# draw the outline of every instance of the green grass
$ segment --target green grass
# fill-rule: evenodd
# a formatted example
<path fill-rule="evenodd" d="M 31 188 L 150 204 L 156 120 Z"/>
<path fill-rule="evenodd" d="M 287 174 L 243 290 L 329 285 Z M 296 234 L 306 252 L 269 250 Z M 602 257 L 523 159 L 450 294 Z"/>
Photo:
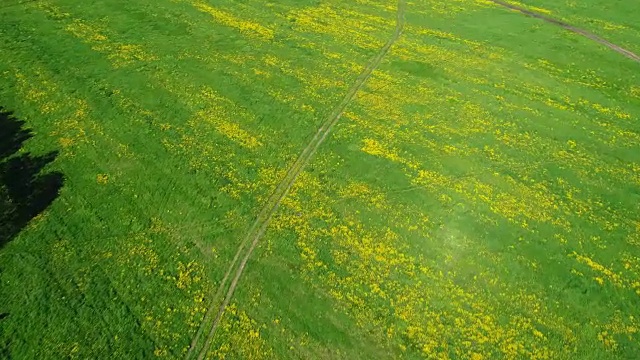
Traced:
<path fill-rule="evenodd" d="M 640 10 L 633 2 L 625 1 L 621 1 L 614 4 L 607 1 L 591 1 L 587 2 L 565 1 L 531 0 L 521 2 L 524 4 L 546 10 L 552 12 L 549 15 L 565 20 L 573 25 L 595 33 L 616 44 L 636 53 L 640 52 L 640 47 L 638 43 L 640 39 L 640 26 L 636 20 L 640 14 Z"/>
<path fill-rule="evenodd" d="M 639 64 L 576 34 L 485 2 L 420 0 L 407 3 L 406 29 L 283 200 L 251 259 L 216 333 L 209 355 L 213 358 L 511 358 L 596 359 L 633 358 L 640 350 L 640 217 L 640 109 Z M 104 1 L 99 4 L 57 0 L 0 7 L 0 105 L 22 120 L 33 134 L 20 151 L 34 157 L 53 151 L 60 153 L 41 171 L 65 175 L 59 197 L 0 250 L 0 326 L 0 354 L 13 358 L 183 358 L 209 303 L 237 249 L 264 203 L 323 121 L 341 101 L 362 70 L 393 33 L 396 2 L 284 1 L 274 2 Z M 602 4 L 594 0 L 575 7 L 553 2 L 525 2 L 625 46 L 637 39 L 631 1 L 616 2 L 605 11 L 591 10 Z M 610 34 L 591 25 L 590 18 L 627 26 Z M 0 190 L 3 209 L 9 207 L 4 183 Z"/>

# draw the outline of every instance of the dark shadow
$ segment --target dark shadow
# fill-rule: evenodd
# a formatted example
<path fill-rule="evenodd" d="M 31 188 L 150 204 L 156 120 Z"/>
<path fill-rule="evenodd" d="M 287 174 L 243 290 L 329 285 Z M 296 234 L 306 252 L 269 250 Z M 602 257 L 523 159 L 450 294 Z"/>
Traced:
<path fill-rule="evenodd" d="M 33 156 L 29 153 L 18 154 L 21 148 L 26 140 L 32 137 L 32 131 L 23 128 L 24 122 L 13 117 L 12 113 L 6 111 L 0 106 L 0 248 L 13 239 L 28 223 L 32 219 L 48 207 L 58 195 L 63 183 L 63 177 L 61 173 L 55 172 L 40 174 L 44 167 L 55 159 L 57 152 L 51 152 L 42 156 Z"/>

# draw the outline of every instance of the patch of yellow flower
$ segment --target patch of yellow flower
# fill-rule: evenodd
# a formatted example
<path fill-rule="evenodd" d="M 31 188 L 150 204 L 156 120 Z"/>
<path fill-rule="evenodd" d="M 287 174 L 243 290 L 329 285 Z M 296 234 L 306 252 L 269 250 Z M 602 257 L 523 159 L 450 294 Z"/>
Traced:
<path fill-rule="evenodd" d="M 382 191 L 375 189 L 363 182 L 359 182 L 353 181 L 346 186 L 338 193 L 342 199 L 356 198 L 365 200 L 367 202 L 372 206 L 377 209 L 384 209 L 387 205 L 387 200 L 385 195 Z"/>
<path fill-rule="evenodd" d="M 97 183 L 103 185 L 107 184 L 109 182 L 109 178 L 107 174 L 98 174 L 96 178 Z"/>
<path fill-rule="evenodd" d="M 69 32 L 86 43 L 90 44 L 93 50 L 107 55 L 107 57 L 116 68 L 123 67 L 139 61 L 145 62 L 157 60 L 156 56 L 147 52 L 141 45 L 119 43 L 110 41 L 106 36 L 81 20 L 77 19 L 65 26 L 65 30 Z"/>
<path fill-rule="evenodd" d="M 215 111 L 211 114 L 206 111 L 202 111 L 197 113 L 198 120 L 213 123 L 217 131 L 226 137 L 244 147 L 251 149 L 255 149 L 263 145 L 262 144 L 257 137 L 253 136 L 243 129 L 236 123 L 218 118 L 224 116 L 224 113 L 217 112 Z"/>
<path fill-rule="evenodd" d="M 234 28 L 240 31 L 242 34 L 251 38 L 255 38 L 265 40 L 272 40 L 274 36 L 274 31 L 271 29 L 255 22 L 240 19 L 230 13 L 214 7 L 200 1 L 197 1 L 192 4 L 197 9 L 212 16 L 215 21 L 225 26 Z"/>
<path fill-rule="evenodd" d="M 226 309 L 226 313 L 221 322 L 216 336 L 217 340 L 210 353 L 211 357 L 219 359 L 267 359 L 275 357 L 273 351 L 267 342 L 261 336 L 261 329 L 263 326 L 259 324 L 253 319 L 248 316 L 246 312 L 240 309 L 236 303 L 231 303 Z"/>
<path fill-rule="evenodd" d="M 337 40 L 343 43 L 356 45 L 364 49 L 379 49 L 395 26 L 393 17 L 386 18 L 373 15 L 350 9 L 342 4 L 338 8 L 322 2 L 320 5 L 313 7 L 307 7 L 289 12 L 286 16 L 294 21 L 294 27 L 297 31 L 328 35 Z"/>
<path fill-rule="evenodd" d="M 157 57 L 143 49 L 141 45 L 127 44 L 112 41 L 100 30 L 80 19 L 76 18 L 52 4 L 47 2 L 39 2 L 36 7 L 44 12 L 48 15 L 62 21 L 65 25 L 64 30 L 91 46 L 93 50 L 107 55 L 113 66 L 117 68 L 129 65 L 137 61 L 150 61 L 157 60 Z"/>
<path fill-rule="evenodd" d="M 573 257 L 579 262 L 585 264 L 593 270 L 602 274 L 612 282 L 615 286 L 623 287 L 623 283 L 622 279 L 619 274 L 616 273 L 604 266 L 594 261 L 590 258 L 586 256 L 574 252 L 570 255 Z"/>
<path fill-rule="evenodd" d="M 16 84 L 17 94 L 23 98 L 29 105 L 38 108 L 42 114 L 53 120 L 54 125 L 50 135 L 56 137 L 64 150 L 63 155 L 74 156 L 77 146 L 91 144 L 91 136 L 105 136 L 102 126 L 91 117 L 89 105 L 86 100 L 66 95 L 64 99 L 60 98 L 60 88 L 56 83 L 52 74 L 45 69 L 37 66 L 32 66 L 28 74 L 22 70 L 14 69 L 13 73 Z"/>

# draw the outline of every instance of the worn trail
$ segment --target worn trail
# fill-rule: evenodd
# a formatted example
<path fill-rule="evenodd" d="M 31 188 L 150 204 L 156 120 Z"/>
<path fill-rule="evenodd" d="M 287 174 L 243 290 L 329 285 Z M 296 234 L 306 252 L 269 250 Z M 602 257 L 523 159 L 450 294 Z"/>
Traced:
<path fill-rule="evenodd" d="M 404 17 L 406 6 L 406 0 L 398 0 L 396 26 L 394 32 L 391 37 L 367 65 L 351 87 L 341 102 L 321 124 L 314 136 L 303 150 L 296 160 L 290 167 L 265 204 L 249 230 L 248 234 L 240 245 L 213 299 L 211 306 L 207 312 L 199 330 L 192 342 L 186 358 L 190 358 L 199 347 L 198 358 L 203 359 L 208 352 L 220 321 L 232 297 L 248 261 L 250 257 L 269 225 L 274 214 L 303 169 L 329 134 L 357 93 L 362 87 L 400 36 L 404 27 Z M 221 303 L 220 299 L 232 273 L 234 275 Z M 208 333 L 203 347 L 199 346 L 203 335 L 204 331 Z M 211 318 L 215 310 L 217 310 L 215 317 L 211 323 Z"/>
<path fill-rule="evenodd" d="M 549 23 L 556 25 L 585 37 L 606 46 L 612 50 L 617 52 L 635 61 L 640 62 L 640 56 L 631 51 L 621 47 L 585 30 L 581 29 L 559 20 L 549 17 L 545 15 L 528 10 L 520 6 L 505 2 L 501 0 L 489 0 L 496 4 L 521 13 L 528 16 L 540 19 Z"/>

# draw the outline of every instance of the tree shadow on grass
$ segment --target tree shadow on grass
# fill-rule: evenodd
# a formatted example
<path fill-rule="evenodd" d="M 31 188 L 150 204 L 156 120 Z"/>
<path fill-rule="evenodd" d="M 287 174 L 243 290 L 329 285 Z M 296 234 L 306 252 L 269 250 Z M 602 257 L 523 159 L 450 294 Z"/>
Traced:
<path fill-rule="evenodd" d="M 58 152 L 51 152 L 41 156 L 34 156 L 29 153 L 18 153 L 25 141 L 33 136 L 31 131 L 23 128 L 24 122 L 16 118 L 9 112 L 0 107 L 0 249 L 14 238 L 28 223 L 32 219 L 48 207 L 58 195 L 64 180 L 63 175 L 58 172 L 53 172 L 41 174 L 42 169 L 56 158 Z"/>

